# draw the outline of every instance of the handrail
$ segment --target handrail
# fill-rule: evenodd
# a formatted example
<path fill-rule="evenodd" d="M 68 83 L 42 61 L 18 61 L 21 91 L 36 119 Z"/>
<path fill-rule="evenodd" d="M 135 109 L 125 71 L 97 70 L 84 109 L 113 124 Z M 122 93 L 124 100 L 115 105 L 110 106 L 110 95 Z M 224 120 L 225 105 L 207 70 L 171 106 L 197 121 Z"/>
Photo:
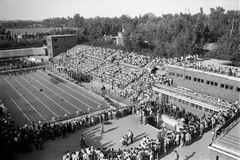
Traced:
<path fill-rule="evenodd" d="M 236 115 L 231 118 L 224 124 L 218 129 L 217 129 L 216 133 L 216 137 L 220 135 L 222 133 L 232 124 L 234 124 L 232 123 L 240 117 L 240 113 L 239 111 Z"/>

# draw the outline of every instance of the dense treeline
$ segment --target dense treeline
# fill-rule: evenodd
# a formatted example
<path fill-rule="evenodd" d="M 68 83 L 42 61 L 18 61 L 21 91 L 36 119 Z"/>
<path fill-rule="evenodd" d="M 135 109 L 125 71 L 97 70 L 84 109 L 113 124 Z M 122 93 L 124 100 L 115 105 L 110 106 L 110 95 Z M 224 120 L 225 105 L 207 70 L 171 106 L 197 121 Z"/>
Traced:
<path fill-rule="evenodd" d="M 6 21 L 4 20 L 0 20 L 0 26 L 3 28 L 13 29 L 26 28 L 31 28 L 42 27 L 42 21 L 25 20 L 10 20 Z"/>
<path fill-rule="evenodd" d="M 33 47 L 40 47 L 44 45 L 46 45 L 46 36 L 51 35 L 70 34 L 74 34 L 76 33 L 76 29 L 68 28 L 69 27 L 63 28 L 64 27 L 51 28 L 53 29 L 46 28 L 49 31 L 44 31 L 45 27 L 41 30 L 44 32 L 39 31 L 39 29 L 34 29 L 37 31 L 34 34 L 30 32 L 30 33 L 26 31 L 22 36 L 21 34 L 21 38 L 18 38 L 19 35 L 16 33 L 11 33 L 11 31 L 4 28 L 0 26 L 0 35 L 2 35 L 2 37 L 0 37 L 0 50 L 15 49 Z"/>
<path fill-rule="evenodd" d="M 0 50 L 15 49 L 23 48 L 34 47 L 40 47 L 46 44 L 46 40 L 45 36 L 50 35 L 49 33 L 40 33 L 34 34 L 24 33 L 24 34 L 21 39 L 17 38 L 19 36 L 16 34 L 11 34 L 10 30 L 6 31 L 6 28 L 1 28 L 0 26 L 0 35 L 4 35 L 4 37 L 1 37 L 0 42 Z"/>
<path fill-rule="evenodd" d="M 97 46 L 107 46 L 113 48 L 120 48 L 131 52 L 131 51 L 154 56 L 169 57 L 178 57 L 190 54 L 201 54 L 203 56 L 228 60 L 232 60 L 234 64 L 240 66 L 240 11 L 227 11 L 227 13 L 222 7 L 210 8 L 210 14 L 208 15 L 204 14 L 201 7 L 199 13 L 193 15 L 180 13 L 175 15 L 169 14 L 162 15 L 160 18 L 151 13 L 141 16 L 133 18 L 123 14 L 120 18 L 102 18 L 98 17 L 87 19 L 85 19 L 78 14 L 74 15 L 74 24 L 78 29 L 77 34 L 78 42 L 81 43 L 87 42 L 89 44 Z M 111 35 L 115 36 L 119 32 L 123 30 L 124 30 L 124 47 L 117 46 L 107 40 L 107 42 L 101 39 L 104 35 Z M 216 48 L 206 54 L 204 53 L 204 46 L 209 43 L 215 43 Z"/>
<path fill-rule="evenodd" d="M 114 17 L 115 18 L 100 17 L 90 18 L 86 19 L 79 14 L 75 14 L 73 17 L 61 18 L 54 18 L 44 19 L 41 25 L 44 27 L 64 27 L 77 28 L 76 32 L 78 43 L 85 43 L 96 46 L 100 46 L 114 48 L 120 48 L 126 51 L 131 51 L 154 56 L 171 57 L 175 56 L 180 57 L 189 54 L 204 54 L 203 49 L 207 43 L 216 43 L 216 48 L 210 52 L 209 52 L 204 56 L 230 60 L 232 60 L 236 65 L 240 65 L 238 61 L 240 61 L 240 27 L 239 29 L 240 21 L 240 15 L 239 11 L 225 11 L 222 7 L 210 8 L 210 12 L 209 16 L 204 13 L 202 8 L 200 8 L 199 13 L 193 15 L 180 13 L 181 14 L 167 14 L 157 17 L 154 14 L 150 13 L 138 17 L 132 18 L 126 15 L 122 15 L 120 18 Z M 105 41 L 101 38 L 105 35 L 110 35 L 115 36 L 124 29 L 123 35 L 124 47 L 116 46 L 113 41 Z"/>

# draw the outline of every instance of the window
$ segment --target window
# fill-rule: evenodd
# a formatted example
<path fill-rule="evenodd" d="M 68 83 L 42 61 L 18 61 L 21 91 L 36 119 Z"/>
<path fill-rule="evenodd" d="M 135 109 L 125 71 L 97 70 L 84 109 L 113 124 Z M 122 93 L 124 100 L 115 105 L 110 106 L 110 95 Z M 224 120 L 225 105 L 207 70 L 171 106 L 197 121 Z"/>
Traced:
<path fill-rule="evenodd" d="M 194 81 L 197 81 L 197 78 L 194 77 Z"/>
<path fill-rule="evenodd" d="M 216 86 L 218 86 L 218 83 L 216 82 L 213 84 Z"/>
<path fill-rule="evenodd" d="M 195 104 L 191 103 L 191 107 L 194 107 L 194 105 Z"/>
<path fill-rule="evenodd" d="M 186 101 L 186 105 L 189 105 L 189 102 Z"/>
<path fill-rule="evenodd" d="M 227 85 L 225 85 L 225 89 L 228 89 L 230 87 Z"/>
<path fill-rule="evenodd" d="M 205 80 L 201 79 L 201 83 L 204 83 L 204 81 Z"/>
<path fill-rule="evenodd" d="M 182 100 L 180 99 L 177 100 L 179 101 L 177 102 L 182 103 Z"/>
<path fill-rule="evenodd" d="M 229 89 L 232 90 L 233 90 L 233 86 L 229 86 Z"/>
<path fill-rule="evenodd" d="M 196 106 L 194 107 L 198 109 L 198 105 L 194 105 Z"/>
<path fill-rule="evenodd" d="M 240 88 L 238 86 L 236 90 L 238 92 L 240 92 Z"/>
<path fill-rule="evenodd" d="M 200 82 L 200 78 L 198 78 L 198 82 Z"/>
<path fill-rule="evenodd" d="M 213 113 L 213 110 L 210 109 L 210 111 L 209 109 L 210 113 Z"/>
<path fill-rule="evenodd" d="M 191 77 L 189 75 L 189 80 L 191 80 Z"/>
<path fill-rule="evenodd" d="M 58 39 L 53 39 L 54 42 L 58 42 Z"/>
<path fill-rule="evenodd" d="M 207 84 L 210 84 L 210 81 L 207 81 Z"/>
<path fill-rule="evenodd" d="M 216 160 L 219 160 L 219 156 L 216 156 Z"/>
<path fill-rule="evenodd" d="M 213 86 L 214 84 L 215 83 L 211 81 L 211 85 Z"/>
<path fill-rule="evenodd" d="M 182 102 L 184 105 L 186 101 L 183 100 Z"/>
<path fill-rule="evenodd" d="M 54 49 L 59 49 L 59 47 L 58 46 L 54 46 Z"/>
<path fill-rule="evenodd" d="M 66 38 L 64 38 L 64 41 L 66 41 Z"/>
<path fill-rule="evenodd" d="M 180 77 L 180 74 L 176 74 L 177 77 Z"/>
<path fill-rule="evenodd" d="M 185 76 L 185 79 L 188 79 L 188 76 Z"/>
<path fill-rule="evenodd" d="M 183 76 L 181 73 L 180 75 L 181 79 Z"/>
<path fill-rule="evenodd" d="M 176 74 L 173 72 L 169 72 L 169 76 L 170 75 L 174 76 Z"/>
<path fill-rule="evenodd" d="M 198 106 L 200 111 L 201 109 L 202 111 L 202 106 Z"/>
<path fill-rule="evenodd" d="M 219 87 L 224 88 L 224 84 L 220 84 L 222 85 Z"/>
<path fill-rule="evenodd" d="M 207 108 L 206 107 L 204 111 L 206 112 L 209 112 L 209 109 Z"/>

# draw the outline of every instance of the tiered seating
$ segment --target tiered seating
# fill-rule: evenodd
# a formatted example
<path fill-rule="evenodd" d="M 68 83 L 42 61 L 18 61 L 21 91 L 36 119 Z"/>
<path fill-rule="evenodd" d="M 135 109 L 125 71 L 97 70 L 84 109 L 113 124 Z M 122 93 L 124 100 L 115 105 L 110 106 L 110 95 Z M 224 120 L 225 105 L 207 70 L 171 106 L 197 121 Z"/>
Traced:
<path fill-rule="evenodd" d="M 83 52 L 86 54 L 100 58 L 105 59 L 117 51 L 113 49 L 109 49 L 98 47 L 85 47 L 85 48 L 80 51 Z"/>
<path fill-rule="evenodd" d="M 156 66 L 165 68 L 168 64 L 195 68 L 197 63 L 196 60 L 198 59 L 193 57 L 189 59 L 181 57 L 181 59 L 175 58 L 170 59 L 162 58 L 156 58 L 151 61 L 150 57 L 144 56 L 140 56 L 134 53 L 125 53 L 119 50 L 115 50 L 98 47 L 92 47 L 84 46 L 86 47 L 78 48 L 77 53 L 66 54 L 63 59 L 58 62 L 58 66 L 65 66 L 65 68 L 79 68 L 81 71 L 89 74 L 90 73 L 104 82 L 110 84 L 112 87 L 112 92 L 117 95 L 121 97 L 127 98 L 133 96 L 137 96 L 143 93 L 147 97 L 151 97 L 152 93 L 151 86 L 154 84 L 162 85 L 166 87 L 171 85 L 172 79 L 165 76 L 150 74 L 149 70 Z M 186 92 L 172 86 L 170 89 L 174 92 L 180 93 L 187 96 L 191 96 L 201 101 L 205 101 L 212 104 L 217 104 L 223 106 L 227 106 L 231 105 L 230 103 L 217 99 L 207 96 L 196 93 L 192 93 Z M 130 69 L 133 67 L 124 65 L 123 67 L 122 63 L 127 64 L 133 65 L 137 65 L 140 67 L 136 69 Z M 215 71 L 212 66 L 208 66 L 208 71 Z M 148 70 L 144 71 L 140 68 L 143 66 Z M 101 59 L 95 59 L 94 57 L 97 57 Z M 234 74 L 238 71 L 234 72 Z"/>
<path fill-rule="evenodd" d="M 126 52 L 128 53 L 122 54 L 121 61 L 121 62 L 126 63 L 133 65 L 134 65 L 138 66 L 143 67 L 150 62 L 150 57 L 144 56 L 145 55 L 141 55 L 134 53 L 130 53 Z"/>

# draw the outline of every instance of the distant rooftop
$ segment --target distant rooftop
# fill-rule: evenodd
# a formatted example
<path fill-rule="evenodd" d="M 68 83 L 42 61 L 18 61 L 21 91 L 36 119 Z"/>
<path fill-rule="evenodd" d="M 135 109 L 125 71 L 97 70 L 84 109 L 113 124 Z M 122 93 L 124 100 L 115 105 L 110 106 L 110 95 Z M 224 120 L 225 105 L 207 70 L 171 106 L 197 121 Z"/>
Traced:
<path fill-rule="evenodd" d="M 217 46 L 216 47 L 215 43 L 209 43 L 205 45 L 204 48 L 205 49 L 210 51 L 216 48 Z"/>
<path fill-rule="evenodd" d="M 236 159 L 240 159 L 240 116 L 235 122 L 234 121 L 230 127 L 226 129 L 225 133 L 224 133 L 211 144 L 210 143 L 209 148 L 217 152 L 219 152 L 223 154 L 231 157 Z"/>
<path fill-rule="evenodd" d="M 38 33 L 36 32 L 41 33 L 46 33 L 50 32 L 53 28 L 25 28 L 21 29 L 7 29 L 6 32 L 9 31 L 12 33 L 10 34 L 22 34 L 29 33 L 27 34 L 32 33 L 30 34 L 34 33 Z"/>
<path fill-rule="evenodd" d="M 47 36 L 52 38 L 57 37 L 72 37 L 77 35 L 74 34 L 67 34 L 63 35 L 53 35 Z"/>

